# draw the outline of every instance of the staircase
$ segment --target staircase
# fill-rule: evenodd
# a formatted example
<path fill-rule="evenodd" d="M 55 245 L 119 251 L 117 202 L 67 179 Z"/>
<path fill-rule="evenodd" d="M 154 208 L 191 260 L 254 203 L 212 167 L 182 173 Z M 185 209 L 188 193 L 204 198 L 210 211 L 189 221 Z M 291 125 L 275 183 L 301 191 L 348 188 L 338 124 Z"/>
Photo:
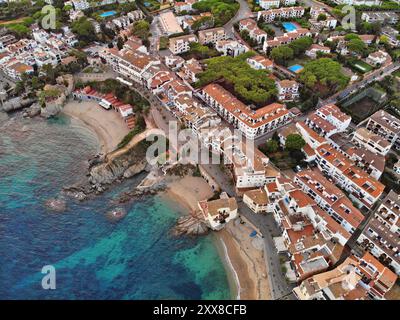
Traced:
<path fill-rule="evenodd" d="M 129 130 L 132 130 L 134 128 L 135 124 L 135 119 L 134 115 L 130 115 L 125 118 L 125 121 L 127 125 Z"/>

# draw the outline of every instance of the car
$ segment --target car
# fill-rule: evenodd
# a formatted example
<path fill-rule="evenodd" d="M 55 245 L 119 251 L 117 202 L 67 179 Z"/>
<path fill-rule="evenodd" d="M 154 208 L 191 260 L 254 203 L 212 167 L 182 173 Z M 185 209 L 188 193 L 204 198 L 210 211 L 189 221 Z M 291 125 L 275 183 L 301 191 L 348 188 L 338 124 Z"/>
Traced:
<path fill-rule="evenodd" d="M 297 166 L 293 169 L 297 174 L 297 172 L 301 172 L 302 171 L 302 167 L 299 165 L 295 165 Z"/>

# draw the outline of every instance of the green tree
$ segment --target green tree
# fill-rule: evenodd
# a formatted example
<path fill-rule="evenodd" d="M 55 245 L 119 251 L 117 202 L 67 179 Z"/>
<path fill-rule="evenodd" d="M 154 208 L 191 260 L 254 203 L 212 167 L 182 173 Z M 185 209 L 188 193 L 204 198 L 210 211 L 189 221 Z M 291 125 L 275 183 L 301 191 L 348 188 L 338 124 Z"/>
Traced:
<path fill-rule="evenodd" d="M 293 59 L 294 55 L 294 50 L 289 47 L 285 45 L 284 46 L 280 46 L 273 49 L 272 50 L 270 56 L 273 60 L 279 64 L 286 65 L 288 60 L 289 60 Z"/>
<path fill-rule="evenodd" d="M 95 30 L 94 27 L 90 21 L 85 17 L 82 17 L 77 20 L 73 22 L 71 26 L 74 33 L 77 34 L 79 40 L 88 43 L 96 40 L 97 38 L 95 34 Z"/>
<path fill-rule="evenodd" d="M 347 48 L 352 52 L 359 54 L 363 54 L 365 53 L 367 48 L 365 43 L 362 40 L 358 39 L 351 39 L 347 44 Z"/>
<path fill-rule="evenodd" d="M 117 46 L 120 51 L 123 47 L 124 43 L 124 42 L 122 38 L 120 37 L 118 37 L 117 40 Z"/>
<path fill-rule="evenodd" d="M 286 139 L 285 145 L 285 149 L 289 151 L 300 150 L 304 147 L 306 143 L 300 134 L 289 134 Z"/>
<path fill-rule="evenodd" d="M 277 141 L 273 139 L 269 139 L 266 143 L 266 151 L 269 153 L 274 153 L 278 150 L 279 146 L 278 142 Z"/>
<path fill-rule="evenodd" d="M 293 51 L 294 56 L 298 56 L 302 54 L 311 46 L 313 42 L 312 38 L 308 37 L 303 37 L 292 41 L 289 45 L 289 46 Z"/>
<path fill-rule="evenodd" d="M 304 68 L 300 74 L 300 81 L 304 83 L 308 88 L 313 89 L 317 83 L 326 87 L 331 92 L 335 92 L 340 89 L 343 89 L 348 83 L 350 79 L 342 73 L 342 69 L 341 64 L 329 58 L 320 58 L 313 61 L 309 62 L 305 64 Z"/>
<path fill-rule="evenodd" d="M 132 29 L 133 34 L 143 40 L 147 40 L 150 34 L 150 24 L 145 20 L 141 20 L 134 23 Z"/>
<path fill-rule="evenodd" d="M 317 20 L 318 21 L 325 21 L 327 18 L 326 14 L 322 13 L 318 15 Z"/>

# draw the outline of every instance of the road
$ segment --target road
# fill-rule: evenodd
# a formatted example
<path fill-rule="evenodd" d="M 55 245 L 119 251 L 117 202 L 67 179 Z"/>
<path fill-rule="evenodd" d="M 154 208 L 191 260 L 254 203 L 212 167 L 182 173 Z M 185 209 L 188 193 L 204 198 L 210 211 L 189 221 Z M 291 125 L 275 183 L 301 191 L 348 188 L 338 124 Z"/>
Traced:
<path fill-rule="evenodd" d="M 349 86 L 328 98 L 328 99 L 319 102 L 319 107 L 324 105 L 333 103 L 334 104 L 341 100 L 340 97 L 345 97 L 354 92 L 365 87 L 365 86 L 374 81 L 377 81 L 382 79 L 386 76 L 390 74 L 400 67 L 400 62 L 390 63 L 388 66 L 379 69 L 367 75 L 364 79 Z"/>
<path fill-rule="evenodd" d="M 228 38 L 235 39 L 234 29 L 233 25 L 241 20 L 252 17 L 254 17 L 254 15 L 251 10 L 246 0 L 235 0 L 239 3 L 240 7 L 238 11 L 234 17 L 228 22 L 223 26 L 228 37 Z"/>

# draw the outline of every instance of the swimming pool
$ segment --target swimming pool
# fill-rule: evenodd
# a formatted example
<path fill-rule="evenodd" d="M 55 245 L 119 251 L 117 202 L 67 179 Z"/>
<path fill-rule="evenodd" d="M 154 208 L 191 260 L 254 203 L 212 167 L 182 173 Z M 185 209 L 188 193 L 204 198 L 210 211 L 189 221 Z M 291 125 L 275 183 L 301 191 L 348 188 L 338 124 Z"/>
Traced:
<path fill-rule="evenodd" d="M 294 23 L 290 22 L 283 22 L 282 24 L 284 28 L 287 32 L 289 32 L 297 30 L 297 26 Z"/>
<path fill-rule="evenodd" d="M 297 64 L 293 65 L 287 68 L 291 71 L 295 73 L 299 73 L 303 68 L 303 66 Z"/>
<path fill-rule="evenodd" d="M 100 17 L 107 17 L 115 15 L 117 12 L 112 10 L 113 11 L 108 11 L 101 14 L 100 13 Z"/>

